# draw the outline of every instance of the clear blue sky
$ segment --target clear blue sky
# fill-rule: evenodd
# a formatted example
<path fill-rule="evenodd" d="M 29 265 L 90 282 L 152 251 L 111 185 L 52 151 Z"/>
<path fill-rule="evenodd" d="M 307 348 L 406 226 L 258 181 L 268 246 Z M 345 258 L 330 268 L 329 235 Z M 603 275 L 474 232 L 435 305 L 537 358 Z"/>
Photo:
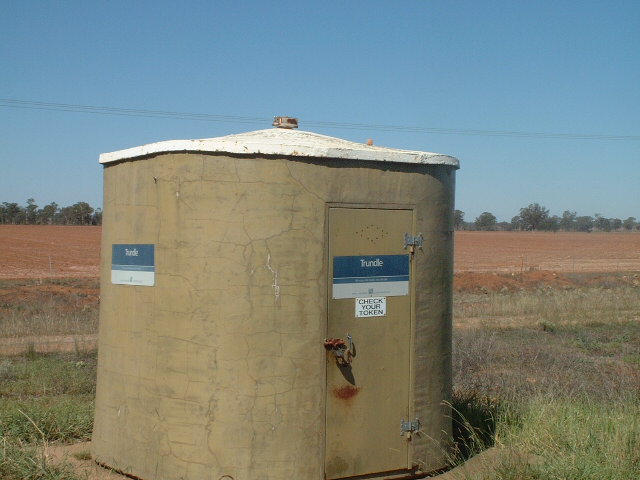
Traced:
<path fill-rule="evenodd" d="M 372 137 L 377 145 L 445 153 L 460 158 L 456 205 L 470 221 L 486 210 L 507 221 L 523 207 L 536 201 L 560 216 L 567 209 L 586 215 L 640 219 L 640 1 L 421 0 L 417 1 L 184 1 L 2 1 L 0 16 L 0 98 L 25 101 L 243 117 L 226 122 L 46 110 L 0 101 L 0 200 L 24 204 L 30 196 L 41 206 L 53 201 L 65 206 L 80 201 L 102 206 L 102 166 L 98 164 L 99 153 L 170 139 L 213 137 L 270 127 L 268 119 L 275 115 L 299 116 L 302 129 L 362 142 Z M 305 126 L 305 122 L 367 123 L 367 128 Z M 532 136 L 465 134 L 469 130 L 536 133 Z M 421 127 L 422 131 L 373 128 L 373 124 Z M 453 133 L 439 133 L 430 129 L 451 129 Z M 537 133 L 569 135 L 558 138 Z"/>

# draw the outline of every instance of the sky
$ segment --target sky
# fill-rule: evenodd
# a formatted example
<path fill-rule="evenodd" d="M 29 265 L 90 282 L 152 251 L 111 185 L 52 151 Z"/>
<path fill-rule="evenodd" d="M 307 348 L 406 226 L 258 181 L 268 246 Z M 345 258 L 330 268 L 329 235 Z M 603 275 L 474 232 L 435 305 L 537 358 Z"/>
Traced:
<path fill-rule="evenodd" d="M 32 197 L 40 207 L 54 201 L 63 207 L 83 200 L 101 208 L 103 167 L 97 162 L 100 154 L 158 141 L 214 137 L 268 128 L 274 115 L 298 116 L 300 129 L 360 142 L 373 138 L 375 145 L 442 153 L 457 157 L 461 163 L 456 182 L 456 205 L 470 222 L 486 211 L 507 222 L 529 204 L 537 202 L 559 216 L 566 210 L 612 218 L 640 217 L 640 4 L 637 0 L 599 1 L 586 0 L 538 1 L 513 0 L 319 1 L 64 1 L 0 0 L 0 200 L 22 204 Z"/>

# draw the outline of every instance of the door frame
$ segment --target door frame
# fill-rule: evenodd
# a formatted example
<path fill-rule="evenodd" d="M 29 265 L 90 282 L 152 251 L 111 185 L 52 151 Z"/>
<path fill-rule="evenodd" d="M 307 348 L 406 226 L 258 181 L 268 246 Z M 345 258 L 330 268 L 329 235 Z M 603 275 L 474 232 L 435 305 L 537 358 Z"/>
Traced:
<path fill-rule="evenodd" d="M 323 321 L 323 338 L 327 338 L 329 321 L 329 303 L 331 299 L 331 291 L 332 285 L 328 276 L 330 269 L 330 247 L 329 243 L 330 235 L 329 223 L 330 210 L 334 208 L 381 210 L 412 210 L 412 217 L 411 234 L 416 235 L 417 220 L 416 216 L 418 209 L 417 204 L 393 203 L 360 203 L 338 202 L 326 202 L 324 217 L 324 238 L 325 242 L 324 263 L 324 291 L 325 295 Z M 413 264 L 415 260 L 412 253 L 410 259 L 410 279 L 409 283 L 410 311 L 409 386 L 408 398 L 410 403 L 407 407 L 409 420 L 415 418 L 415 353 L 416 323 L 415 319 L 416 311 L 416 290 L 414 269 Z M 327 433 L 326 429 L 327 411 L 327 383 L 326 352 L 323 348 L 321 352 L 322 357 L 323 401 L 322 429 L 323 435 L 321 465 L 323 476 L 326 480 L 325 467 L 327 448 Z M 415 466 L 413 460 L 413 451 L 411 447 L 411 442 L 408 442 L 406 471 L 411 471 Z M 318 345 L 322 344 L 323 339 L 318 339 Z M 380 472 L 384 476 L 391 472 Z M 375 478 L 369 474 L 365 478 Z M 354 480 L 363 476 L 354 476 Z M 398 242 L 403 241 L 399 237 Z"/>

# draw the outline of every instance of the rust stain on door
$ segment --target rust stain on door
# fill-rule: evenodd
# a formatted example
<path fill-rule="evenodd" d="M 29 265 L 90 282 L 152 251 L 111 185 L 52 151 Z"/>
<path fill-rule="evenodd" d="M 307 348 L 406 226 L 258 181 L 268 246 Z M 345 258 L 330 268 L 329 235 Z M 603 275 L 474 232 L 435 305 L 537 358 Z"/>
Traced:
<path fill-rule="evenodd" d="M 360 392 L 360 387 L 357 387 L 349 385 L 346 385 L 341 387 L 333 389 L 333 394 L 336 398 L 344 400 L 349 400 L 356 396 Z"/>

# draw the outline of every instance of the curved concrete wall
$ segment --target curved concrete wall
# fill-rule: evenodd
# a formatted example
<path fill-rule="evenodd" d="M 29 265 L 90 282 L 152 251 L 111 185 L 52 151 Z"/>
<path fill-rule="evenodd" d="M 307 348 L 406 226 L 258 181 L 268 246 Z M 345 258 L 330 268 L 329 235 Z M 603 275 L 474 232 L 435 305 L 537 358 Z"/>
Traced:
<path fill-rule="evenodd" d="M 412 353 L 412 410 L 421 418 L 424 435 L 416 435 L 411 442 L 411 463 L 427 471 L 442 467 L 451 429 L 450 411 L 441 403 L 451 396 L 451 295 L 453 244 L 454 167 L 446 165 L 388 164 L 348 160 L 244 157 L 190 153 L 168 153 L 105 165 L 98 379 L 94 433 L 92 443 L 93 457 L 99 462 L 144 479 L 245 479 L 324 479 L 324 414 L 326 353 L 322 344 L 327 328 L 327 284 L 326 213 L 328 204 L 414 207 L 415 231 L 423 233 L 425 246 L 415 253 L 412 282 L 414 301 Z M 156 270 L 154 287 L 111 284 L 112 244 L 154 244 Z"/>

